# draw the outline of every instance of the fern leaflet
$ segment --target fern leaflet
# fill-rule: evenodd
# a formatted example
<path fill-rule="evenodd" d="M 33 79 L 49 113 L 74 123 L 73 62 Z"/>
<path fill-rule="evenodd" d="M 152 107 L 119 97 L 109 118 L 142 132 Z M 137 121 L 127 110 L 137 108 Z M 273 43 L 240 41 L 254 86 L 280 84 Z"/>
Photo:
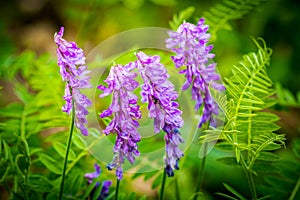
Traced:
<path fill-rule="evenodd" d="M 224 29 L 230 30 L 231 28 L 230 23 L 229 25 L 228 21 L 241 18 L 242 16 L 247 14 L 253 10 L 253 9 L 258 6 L 262 4 L 261 3 L 265 2 L 265 0 L 224 0 L 222 4 L 218 4 L 212 8 L 207 12 L 204 12 L 204 18 L 206 19 L 206 23 L 210 25 L 210 30 L 212 35 L 212 39 L 216 37 L 216 34 L 219 30 Z"/>

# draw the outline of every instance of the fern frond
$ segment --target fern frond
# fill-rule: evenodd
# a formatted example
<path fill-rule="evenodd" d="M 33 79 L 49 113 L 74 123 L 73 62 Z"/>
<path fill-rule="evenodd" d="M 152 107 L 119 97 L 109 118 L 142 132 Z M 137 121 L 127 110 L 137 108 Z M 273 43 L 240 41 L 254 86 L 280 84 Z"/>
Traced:
<path fill-rule="evenodd" d="M 270 57 L 272 53 L 271 49 L 267 47 L 265 43 L 262 39 L 254 40 L 259 52 L 246 54 L 243 58 L 232 70 L 232 76 L 225 79 L 226 90 L 227 94 L 227 102 L 225 106 L 224 103 L 220 104 L 225 112 L 226 120 L 220 139 L 225 140 L 227 144 L 230 144 L 234 147 L 237 161 L 239 163 L 241 155 L 246 162 L 247 168 L 251 169 L 260 155 L 266 152 L 271 151 L 279 147 L 284 145 L 285 139 L 284 135 L 279 135 L 273 132 L 281 128 L 274 123 L 279 120 L 279 116 L 265 111 L 276 102 L 272 97 L 276 91 L 272 88 L 273 84 L 267 73 L 267 67 L 270 63 Z M 201 138 L 205 141 L 211 141 L 212 139 L 216 139 L 216 133 L 211 135 L 207 134 Z"/>
<path fill-rule="evenodd" d="M 229 23 L 230 20 L 238 19 L 254 10 L 257 7 L 262 4 L 266 0 L 224 0 L 223 3 L 217 5 L 211 8 L 208 12 L 204 12 L 204 18 L 206 19 L 206 23 L 210 26 L 210 30 L 213 40 L 216 36 L 216 34 L 219 30 L 224 29 L 230 30 L 231 28 L 230 24 Z"/>
<path fill-rule="evenodd" d="M 11 67 L 17 70 L 15 73 L 21 73 L 22 78 L 26 80 L 28 84 L 25 84 L 18 81 L 14 81 L 13 86 L 15 94 L 19 100 L 11 103 L 0 109 L 0 118 L 5 125 L 0 127 L 0 129 L 3 133 L 3 137 L 7 140 L 11 140 L 11 135 L 14 133 L 19 136 L 28 138 L 32 135 L 39 133 L 43 130 L 55 127 L 68 126 L 68 116 L 64 114 L 60 111 L 63 101 L 62 103 L 63 86 L 58 73 L 58 68 L 54 59 L 51 59 L 49 55 L 43 55 L 36 58 L 36 55 L 32 52 L 24 52 L 20 57 L 15 60 Z"/>

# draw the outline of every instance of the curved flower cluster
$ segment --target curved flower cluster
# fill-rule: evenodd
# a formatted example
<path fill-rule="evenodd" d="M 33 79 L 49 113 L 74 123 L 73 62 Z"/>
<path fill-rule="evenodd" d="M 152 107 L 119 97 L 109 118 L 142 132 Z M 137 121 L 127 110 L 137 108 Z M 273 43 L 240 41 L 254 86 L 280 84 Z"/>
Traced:
<path fill-rule="evenodd" d="M 112 181 L 108 180 L 102 182 L 102 187 L 101 191 L 99 195 L 96 199 L 99 200 L 103 200 L 109 195 L 109 191 L 111 184 L 112 186 Z M 88 184 L 91 184 L 93 181 L 93 179 L 97 179 L 100 175 L 100 167 L 96 162 L 94 166 L 95 168 L 95 172 L 88 173 L 83 176 L 88 179 Z M 96 189 L 100 186 L 100 182 L 96 182 L 96 184 L 94 188 L 93 189 L 90 194 L 90 198 L 92 199 L 95 194 Z"/>
<path fill-rule="evenodd" d="M 207 45 L 210 34 L 206 33 L 208 30 L 208 25 L 204 25 L 204 20 L 202 17 L 199 21 L 197 26 L 185 22 L 179 26 L 178 31 L 171 31 L 168 33 L 170 38 L 166 39 L 166 47 L 177 54 L 171 57 L 177 68 L 186 67 L 179 73 L 185 74 L 186 80 L 182 88 L 184 90 L 188 89 L 192 84 L 192 99 L 196 101 L 195 111 L 197 110 L 203 105 L 203 114 L 199 122 L 198 128 L 200 127 L 205 123 L 209 121 L 214 124 L 213 114 L 218 114 L 218 106 L 211 94 L 209 88 L 210 86 L 215 89 L 221 91 L 226 88 L 221 84 L 216 82 L 221 78 L 215 71 L 216 63 L 209 64 L 209 60 L 214 57 L 214 54 L 210 53 L 213 47 L 212 45 Z"/>
<path fill-rule="evenodd" d="M 173 170 L 178 168 L 178 162 L 183 155 L 183 153 L 178 147 L 179 144 L 183 142 L 183 140 L 179 132 L 179 128 L 183 126 L 183 120 L 181 116 L 182 112 L 178 108 L 178 103 L 174 101 L 177 100 L 178 96 L 173 84 L 168 80 L 169 76 L 166 69 L 160 62 L 160 56 L 148 56 L 142 52 L 138 52 L 136 55 L 138 59 L 135 63 L 144 82 L 142 86 L 141 85 L 142 90 L 141 94 L 142 98 L 142 102 L 148 102 L 149 117 L 154 119 L 154 130 L 157 134 L 161 129 L 166 133 L 165 137 L 166 145 L 166 154 L 164 159 L 166 167 L 166 171 L 169 176 L 174 176 Z"/>
<path fill-rule="evenodd" d="M 63 37 L 64 28 L 61 27 L 60 31 L 54 35 L 54 40 L 58 47 L 57 50 L 58 64 L 60 68 L 60 73 L 64 82 L 66 82 L 65 93 L 63 98 L 66 102 L 62 109 L 64 113 L 65 112 L 69 114 L 73 108 L 72 99 L 74 100 L 75 114 L 75 123 L 76 127 L 80 130 L 83 135 L 88 135 L 88 131 L 85 125 L 87 123 L 86 116 L 88 114 L 87 107 L 91 106 L 91 102 L 86 96 L 81 93 L 80 89 L 85 88 L 91 87 L 90 82 L 90 77 L 86 75 L 89 73 L 89 72 L 85 63 L 85 57 L 82 49 L 78 48 L 75 42 L 67 42 Z"/>
<path fill-rule="evenodd" d="M 116 168 L 116 173 L 118 180 L 122 179 L 123 171 L 122 166 L 126 157 L 132 165 L 135 160 L 135 156 L 138 156 L 139 154 L 137 143 L 142 138 L 137 130 L 139 123 L 135 120 L 141 118 L 141 113 L 136 101 L 138 100 L 137 96 L 132 93 L 139 85 L 137 81 L 135 81 L 136 74 L 131 72 L 128 66 L 117 65 L 112 67 L 108 76 L 105 81 L 108 85 L 107 87 L 100 85 L 97 87 L 104 92 L 99 96 L 101 97 L 106 96 L 113 93 L 112 102 L 109 108 L 101 113 L 100 116 L 102 118 L 107 117 L 114 114 L 114 117 L 110 123 L 103 132 L 107 135 L 111 133 L 116 133 L 117 135 L 116 141 L 114 149 L 114 157 L 112 163 L 108 164 L 108 169 Z"/>

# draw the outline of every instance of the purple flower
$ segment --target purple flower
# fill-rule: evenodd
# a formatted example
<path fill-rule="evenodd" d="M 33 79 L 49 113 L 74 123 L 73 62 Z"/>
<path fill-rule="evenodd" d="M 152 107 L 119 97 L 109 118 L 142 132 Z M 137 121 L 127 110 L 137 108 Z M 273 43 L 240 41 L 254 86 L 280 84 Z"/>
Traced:
<path fill-rule="evenodd" d="M 160 56 L 148 56 L 142 52 L 138 52 L 136 55 L 138 59 L 136 62 L 136 65 L 142 78 L 144 83 L 141 87 L 142 102 L 148 103 L 149 117 L 154 119 L 154 130 L 156 134 L 162 130 L 166 133 L 165 137 L 166 147 L 166 154 L 164 159 L 166 167 L 166 171 L 169 176 L 174 176 L 173 170 L 178 168 L 178 162 L 183 155 L 183 153 L 178 147 L 179 144 L 183 142 L 183 140 L 179 132 L 179 128 L 183 126 L 183 120 L 181 116 L 182 112 L 178 107 L 180 105 L 174 100 L 177 100 L 178 96 L 173 84 L 168 80 L 169 76 L 166 69 L 160 62 Z"/>
<path fill-rule="evenodd" d="M 87 107 L 91 106 L 91 102 L 86 96 L 81 93 L 80 89 L 85 88 L 90 88 L 90 77 L 86 75 L 89 73 L 89 72 L 85 63 L 85 57 L 82 49 L 78 48 L 75 42 L 68 42 L 63 38 L 64 27 L 61 27 L 60 31 L 54 35 L 55 42 L 58 46 L 57 50 L 58 64 L 60 68 L 60 73 L 63 79 L 66 83 L 64 99 L 66 103 L 62 108 L 63 112 L 70 114 L 71 110 L 73 109 L 72 100 L 74 101 L 75 113 L 75 123 L 76 127 L 80 130 L 83 135 L 88 135 L 88 131 L 85 125 L 87 123 L 86 116 L 88 114 Z"/>
<path fill-rule="evenodd" d="M 98 198 L 97 196 L 97 200 L 103 200 L 107 197 L 109 193 L 109 189 L 112 184 L 112 181 L 108 180 L 102 182 L 102 187 L 101 192 L 99 196 Z M 94 172 L 88 173 L 83 176 L 88 179 L 88 184 L 91 184 L 93 181 L 93 179 L 97 179 L 100 175 L 100 167 L 96 162 L 94 166 L 96 171 Z M 92 191 L 91 191 L 90 195 L 91 199 L 93 197 L 96 190 L 100 185 L 100 182 L 96 182 L 96 184 Z"/>
<path fill-rule="evenodd" d="M 108 109 L 103 111 L 100 115 L 101 118 L 107 117 L 113 114 L 114 116 L 110 123 L 103 132 L 107 135 L 111 133 L 116 133 L 117 135 L 116 142 L 114 148 L 114 157 L 112 162 L 106 167 L 111 170 L 116 167 L 116 175 L 119 180 L 121 180 L 123 175 L 122 164 L 123 166 L 125 157 L 132 165 L 135 160 L 135 156 L 139 156 L 139 153 L 137 143 L 140 141 L 141 137 L 137 129 L 139 125 L 137 119 L 141 118 L 141 112 L 137 103 L 138 97 L 132 93 L 139 85 L 137 81 L 135 81 L 136 74 L 131 72 L 130 71 L 130 65 L 124 66 L 120 65 L 116 65 L 111 68 L 108 76 L 105 81 L 108 85 L 107 87 L 100 85 L 97 87 L 104 92 L 99 96 L 102 97 L 112 94 L 112 102 Z"/>
<path fill-rule="evenodd" d="M 214 126 L 214 121 L 213 114 L 218 115 L 218 106 L 213 98 L 209 89 L 210 86 L 216 90 L 221 91 L 225 89 L 223 85 L 217 82 L 221 78 L 215 71 L 216 63 L 209 63 L 210 59 L 214 58 L 214 54 L 210 53 L 213 47 L 212 45 L 207 45 L 210 34 L 206 33 L 208 30 L 208 25 L 204 25 L 204 20 L 202 17 L 199 21 L 197 26 L 186 22 L 180 25 L 177 31 L 171 31 L 168 33 L 170 38 L 166 39 L 166 47 L 175 53 L 176 55 L 171 57 L 177 68 L 184 67 L 180 72 L 181 74 L 185 74 L 186 81 L 182 87 L 183 91 L 187 89 L 192 85 L 192 99 L 196 101 L 195 110 L 199 110 L 203 103 L 203 113 L 198 126 L 201 127 L 205 123 L 210 121 Z"/>
<path fill-rule="evenodd" d="M 100 167 L 96 162 L 94 165 L 95 168 L 95 172 L 88 173 L 84 175 L 85 176 L 83 177 L 88 179 L 88 183 L 91 184 L 93 180 L 94 179 L 98 177 L 99 177 L 100 173 Z"/>

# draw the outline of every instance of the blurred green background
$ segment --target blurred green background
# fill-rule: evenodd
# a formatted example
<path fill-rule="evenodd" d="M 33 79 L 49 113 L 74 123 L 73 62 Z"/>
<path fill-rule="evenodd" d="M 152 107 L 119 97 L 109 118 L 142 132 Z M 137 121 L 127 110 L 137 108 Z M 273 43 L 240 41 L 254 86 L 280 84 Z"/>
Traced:
<path fill-rule="evenodd" d="M 169 28 L 168 22 L 172 19 L 173 14 L 192 5 L 196 8 L 193 16 L 189 21 L 194 22 L 213 6 L 223 1 L 217 0 L 203 1 L 155 0 L 89 0 L 85 1 L 77 0 L 66 0 L 62 1 L 54 0 L 13 0 L 11 1 L 2 1 L 0 25 L 1 35 L 0 41 L 1 45 L 0 60 L 2 65 L 7 56 L 19 53 L 29 48 L 40 54 L 47 51 L 55 55 L 55 45 L 53 41 L 53 34 L 58 31 L 60 26 L 65 26 L 66 38 L 77 42 L 87 53 L 102 41 L 119 32 L 139 27 L 160 27 Z M 233 30 L 222 30 L 218 32 L 214 51 L 219 65 L 219 69 L 224 76 L 230 72 L 230 66 L 238 61 L 242 54 L 249 52 L 249 48 L 254 46 L 249 36 L 256 37 L 260 36 L 264 38 L 269 46 L 274 50 L 274 54 L 271 67 L 269 69 L 270 75 L 273 81 L 279 81 L 293 92 L 300 90 L 300 70 L 297 60 L 300 54 L 300 12 L 300 3 L 296 0 L 272 0 L 264 3 L 241 19 L 230 21 Z"/>
<path fill-rule="evenodd" d="M 1 92 L 1 107 L 16 98 L 11 89 L 10 84 L 5 79 L 5 70 L 9 72 L 11 63 L 23 52 L 30 50 L 39 55 L 49 53 L 56 60 L 56 46 L 53 40 L 54 33 L 58 31 L 61 26 L 65 27 L 65 38 L 70 41 L 76 41 L 88 56 L 90 51 L 107 38 L 125 30 L 142 27 L 158 27 L 169 28 L 169 23 L 172 19 L 173 15 L 186 8 L 191 6 L 195 7 L 195 13 L 187 20 L 194 23 L 205 14 L 203 13 L 223 0 L 213 0 L 209 1 L 201 0 L 196 1 L 164 0 L 91 0 L 84 1 L 77 0 L 14 0 L 10 1 L 1 1 L 0 10 L 0 73 L 0 85 L 4 86 Z M 273 50 L 271 65 L 268 69 L 272 81 L 281 83 L 283 87 L 288 89 L 295 95 L 300 89 L 300 69 L 298 62 L 300 55 L 300 2 L 296 0 L 268 0 L 240 19 L 229 21 L 232 30 L 219 30 L 213 43 L 215 47 L 213 51 L 216 55 L 215 60 L 218 64 L 218 69 L 223 77 L 230 75 L 231 67 L 241 59 L 242 55 L 257 50 L 250 37 L 262 37 Z M 216 149 L 207 160 L 207 180 L 204 187 L 211 193 L 224 190 L 220 183 L 230 179 L 234 185 L 239 185 L 239 179 L 242 175 L 242 171 L 237 171 L 235 167 L 230 167 L 220 164 L 215 161 L 221 153 Z M 299 110 L 300 100 L 297 106 L 278 107 L 275 112 L 282 118 L 280 124 L 283 128 L 279 131 L 287 135 L 289 145 L 293 138 L 299 137 L 299 128 L 300 114 Z M 192 179 L 197 172 L 200 160 L 192 156 L 198 152 L 196 144 L 185 159 L 194 161 L 194 163 L 187 163 L 180 173 L 185 174 L 192 174 L 192 176 L 179 176 L 179 183 L 194 183 Z M 155 196 L 155 192 L 150 189 L 149 183 L 137 179 L 138 187 L 133 191 L 140 191 Z M 183 191 L 182 196 L 193 192 L 193 187 L 189 190 Z M 239 189 L 247 190 L 246 184 L 242 184 Z M 290 154 L 284 157 L 289 158 Z M 224 174 L 225 170 L 229 174 Z M 214 177 L 219 177 L 217 181 Z"/>
<path fill-rule="evenodd" d="M 191 6 L 195 7 L 194 15 L 187 20 L 195 24 L 204 13 L 217 4 L 222 3 L 222 0 L 203 1 L 155 0 L 89 0 L 85 1 L 75 0 L 66 0 L 62 1 L 54 0 L 14 0 L 1 2 L 0 21 L 0 57 L 1 77 L 5 76 L 3 71 L 10 71 L 10 65 L 18 54 L 26 50 L 31 50 L 38 55 L 46 52 L 55 58 L 55 44 L 53 40 L 54 33 L 58 31 L 61 26 L 65 26 L 65 38 L 70 41 L 76 41 L 88 56 L 90 51 L 107 38 L 123 31 L 141 27 L 158 27 L 169 28 L 169 23 L 172 19 L 173 15 L 186 8 Z M 249 13 L 236 20 L 230 20 L 231 30 L 222 29 L 218 31 L 213 43 L 215 47 L 213 51 L 216 55 L 215 59 L 218 64 L 218 69 L 223 77 L 230 75 L 231 67 L 241 59 L 242 55 L 257 50 L 250 37 L 263 37 L 269 47 L 273 49 L 271 65 L 268 69 L 270 76 L 275 83 L 279 82 L 283 87 L 288 89 L 295 95 L 300 89 L 300 68 L 297 61 L 300 55 L 300 3 L 296 0 L 273 0 L 265 1 Z M 298 130 L 299 112 L 293 110 L 288 113 L 279 113 L 282 118 L 284 128 L 294 132 Z M 8 97 L 2 99 L 4 103 L 9 101 Z M 11 92 L 5 88 L 6 93 Z"/>
<path fill-rule="evenodd" d="M 60 26 L 65 26 L 67 39 L 75 40 L 87 53 L 102 41 L 117 33 L 134 28 L 143 27 L 160 27 L 169 28 L 168 22 L 172 19 L 173 14 L 189 6 L 193 6 L 196 8 L 193 16 L 189 21 L 194 22 L 214 5 L 223 1 L 217 0 L 208 1 L 200 0 L 196 1 L 162 0 L 90 0 L 86 1 L 76 0 L 66 0 L 62 1 L 54 0 L 14 0 L 10 1 L 1 1 L 1 13 L 0 26 L 1 36 L 1 47 L 0 56 L 2 65 L 8 55 L 19 53 L 27 49 L 33 50 L 39 54 L 46 52 L 51 52 L 54 56 L 55 52 L 55 46 L 53 40 L 53 34 L 58 31 Z M 274 54 L 270 71 L 270 75 L 273 81 L 279 81 L 286 87 L 295 92 L 300 90 L 300 70 L 297 60 L 300 54 L 300 28 L 299 24 L 300 18 L 300 3 L 296 0 L 272 0 L 261 4 L 261 6 L 239 20 L 229 21 L 234 30 L 222 30 L 218 33 L 218 37 L 214 44 L 215 46 L 216 59 L 219 64 L 219 69 L 223 75 L 229 74 L 230 66 L 238 60 L 242 54 L 249 52 L 249 48 L 254 46 L 249 36 L 257 37 L 259 36 L 264 38 L 269 46 L 274 50 Z"/>

